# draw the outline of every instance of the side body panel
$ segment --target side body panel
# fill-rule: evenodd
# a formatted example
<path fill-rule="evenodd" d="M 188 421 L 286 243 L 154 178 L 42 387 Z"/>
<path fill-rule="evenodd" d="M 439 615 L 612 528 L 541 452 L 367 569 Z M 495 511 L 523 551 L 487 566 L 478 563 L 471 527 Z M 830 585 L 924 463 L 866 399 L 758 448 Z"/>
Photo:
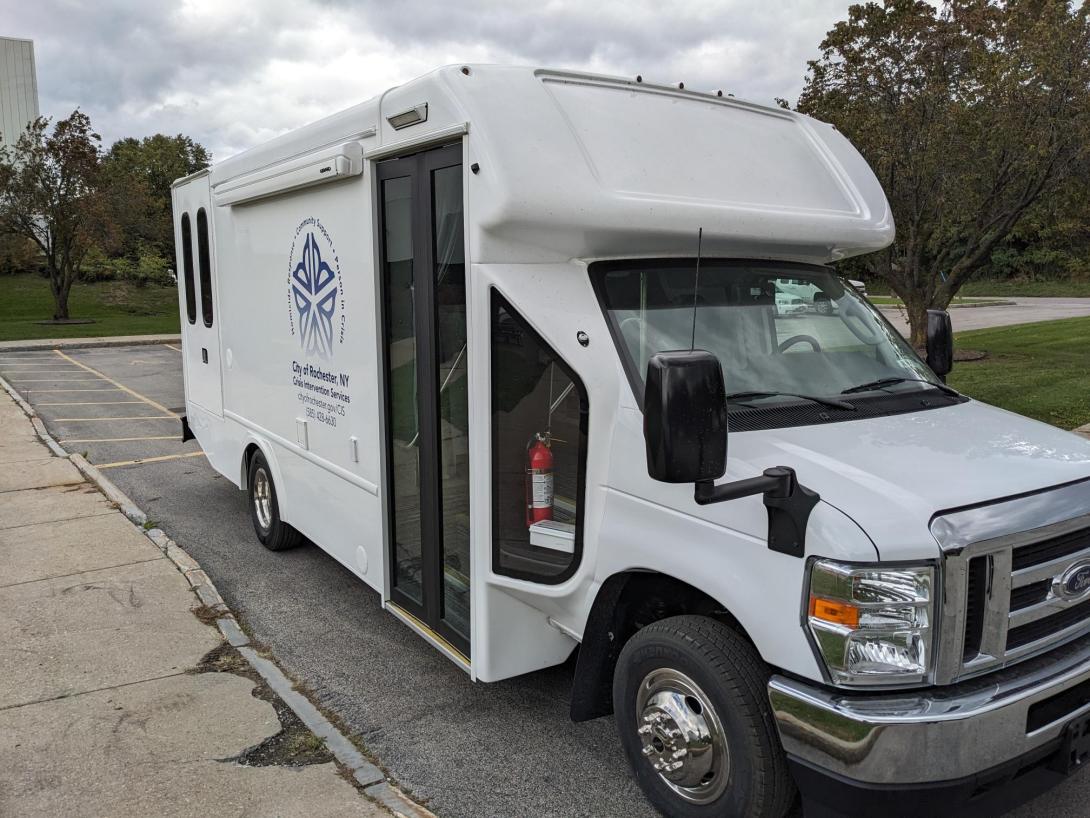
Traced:
<path fill-rule="evenodd" d="M 184 284 L 180 279 L 181 313 L 186 339 L 185 375 L 190 423 L 214 467 L 242 488 L 246 481 L 242 463 L 248 446 L 257 445 L 269 460 L 279 489 L 280 515 L 373 587 L 383 588 L 382 517 L 378 498 L 381 469 L 381 452 L 371 204 L 369 174 L 240 206 L 211 206 L 218 288 L 214 326 L 222 343 L 222 404 L 218 413 L 206 406 L 200 388 L 203 322 L 199 303 L 194 325 L 187 322 Z M 176 211 L 187 204 L 189 181 L 174 189 Z M 197 179 L 208 197 L 208 178 Z"/>

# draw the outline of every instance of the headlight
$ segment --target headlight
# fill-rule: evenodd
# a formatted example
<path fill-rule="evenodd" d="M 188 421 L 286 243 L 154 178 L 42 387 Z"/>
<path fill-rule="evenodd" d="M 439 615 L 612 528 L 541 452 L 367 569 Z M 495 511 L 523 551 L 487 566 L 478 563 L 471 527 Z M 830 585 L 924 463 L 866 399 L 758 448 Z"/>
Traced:
<path fill-rule="evenodd" d="M 932 590 L 934 583 L 933 566 L 882 567 L 849 565 L 821 559 L 813 565 L 807 609 L 807 622 L 818 649 L 834 682 L 847 685 L 905 684 L 926 681 L 929 672 L 932 650 Z"/>

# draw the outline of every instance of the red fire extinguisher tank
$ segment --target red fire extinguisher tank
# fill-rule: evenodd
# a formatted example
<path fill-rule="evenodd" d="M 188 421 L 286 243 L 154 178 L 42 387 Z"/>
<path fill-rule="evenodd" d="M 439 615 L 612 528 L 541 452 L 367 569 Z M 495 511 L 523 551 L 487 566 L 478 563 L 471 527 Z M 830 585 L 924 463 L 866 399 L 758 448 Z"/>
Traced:
<path fill-rule="evenodd" d="M 551 450 L 543 436 L 535 433 L 527 449 L 526 518 L 528 527 L 537 522 L 553 519 L 553 499 L 554 495 L 553 476 L 554 458 Z"/>

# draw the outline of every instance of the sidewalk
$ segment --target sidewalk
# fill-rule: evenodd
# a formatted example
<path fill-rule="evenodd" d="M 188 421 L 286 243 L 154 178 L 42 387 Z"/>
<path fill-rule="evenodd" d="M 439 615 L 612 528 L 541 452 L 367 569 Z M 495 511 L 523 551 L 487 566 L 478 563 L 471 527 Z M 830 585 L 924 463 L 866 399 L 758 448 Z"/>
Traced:
<path fill-rule="evenodd" d="M 0 341 L 0 352 L 11 351 L 46 350 L 106 346 L 120 346 L 154 344 L 169 344 L 180 345 L 180 335 L 176 334 L 119 336 L 110 336 L 94 338 L 71 338 Z"/>
<path fill-rule="evenodd" d="M 205 611 L 179 568 L 66 459 L 54 456 L 36 437 L 30 419 L 0 391 L 0 668 L 0 815 L 7 816 L 312 816 L 389 816 L 389 812 L 365 797 L 335 763 L 326 746 L 305 726 L 218 631 L 195 616 Z"/>

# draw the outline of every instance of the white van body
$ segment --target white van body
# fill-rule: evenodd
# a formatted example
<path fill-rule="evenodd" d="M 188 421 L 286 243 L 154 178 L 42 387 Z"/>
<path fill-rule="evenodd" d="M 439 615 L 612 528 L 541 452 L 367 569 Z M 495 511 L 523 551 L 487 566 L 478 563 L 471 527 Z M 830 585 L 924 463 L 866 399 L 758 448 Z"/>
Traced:
<path fill-rule="evenodd" d="M 1061 430 L 966 399 L 863 418 L 731 431 L 726 481 L 754 478 L 771 466 L 788 466 L 821 498 L 807 520 L 802 557 L 769 549 L 769 515 L 760 496 L 698 506 L 691 485 L 657 482 L 648 476 L 639 385 L 627 369 L 587 268 L 603 260 L 694 259 L 700 229 L 702 258 L 820 266 L 889 245 L 895 230 L 887 199 L 865 161 L 835 128 L 789 111 L 640 81 L 565 72 L 485 66 L 449 66 L 175 182 L 173 192 L 178 251 L 179 284 L 188 425 L 214 468 L 244 490 L 255 451 L 267 461 L 281 518 L 381 594 L 382 604 L 478 681 L 491 682 L 564 662 L 583 641 L 579 672 L 614 635 L 594 625 L 625 592 L 617 578 L 657 577 L 713 603 L 771 667 L 768 702 L 789 761 L 862 787 L 911 787 L 972 776 L 1055 743 L 1082 703 L 1027 734 L 1026 708 L 1090 678 L 1090 610 L 1016 660 L 1064 646 L 1062 667 L 1034 666 L 1034 682 L 958 689 L 958 680 L 1017 664 L 999 645 L 1014 616 L 998 590 L 986 609 L 988 649 L 962 664 L 968 554 L 987 553 L 997 588 L 1011 588 L 1011 552 L 1026 542 L 1090 528 L 1090 443 Z M 397 602 L 398 570 L 391 559 L 391 402 L 383 264 L 402 251 L 382 246 L 384 168 L 452 145 L 462 187 L 463 234 L 456 244 L 464 254 L 465 348 L 437 374 L 465 385 L 468 432 L 453 456 L 468 479 L 462 510 L 470 565 L 412 567 L 442 584 L 456 574 L 469 604 L 466 632 L 454 635 L 426 611 Z M 538 527 L 534 547 L 573 555 L 563 580 L 542 582 L 496 569 L 493 532 L 493 356 L 497 296 L 583 385 L 586 426 L 579 522 L 561 525 L 554 542 Z M 937 600 L 929 610 L 935 655 L 926 677 L 881 695 L 832 680 L 807 625 L 808 582 L 818 558 L 846 564 L 923 563 L 933 568 Z M 1033 580 L 1063 578 L 1090 555 L 1090 535 L 1082 548 L 1064 551 Z M 315 275 L 301 307 L 292 277 L 313 251 Z M 1040 615 L 1075 610 L 1085 597 L 1050 593 Z M 860 745 L 821 731 L 830 719 L 854 726 Z M 610 704 L 590 701 L 582 715 L 608 713 Z M 931 683 L 945 684 L 945 698 L 928 699 Z M 968 519 L 981 506 L 1003 514 Z M 202 270 L 200 241 L 207 242 L 207 271 Z M 602 669 L 611 674 L 617 646 Z"/>

